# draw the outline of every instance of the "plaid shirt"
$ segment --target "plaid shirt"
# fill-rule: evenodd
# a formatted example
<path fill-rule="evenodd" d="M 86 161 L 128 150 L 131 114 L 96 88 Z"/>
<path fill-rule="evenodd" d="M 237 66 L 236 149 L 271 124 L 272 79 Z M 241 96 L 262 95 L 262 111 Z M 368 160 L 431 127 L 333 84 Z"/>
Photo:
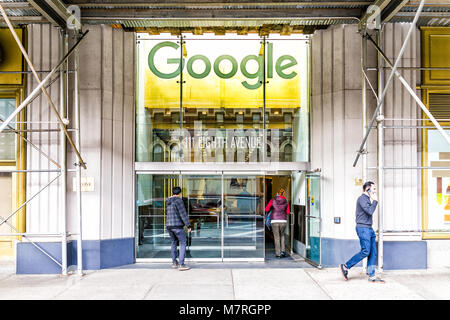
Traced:
<path fill-rule="evenodd" d="M 166 203 L 167 216 L 166 221 L 166 227 L 182 227 L 185 225 L 188 227 L 190 227 L 189 219 L 185 208 L 183 200 L 179 197 L 173 196 L 168 199 Z"/>

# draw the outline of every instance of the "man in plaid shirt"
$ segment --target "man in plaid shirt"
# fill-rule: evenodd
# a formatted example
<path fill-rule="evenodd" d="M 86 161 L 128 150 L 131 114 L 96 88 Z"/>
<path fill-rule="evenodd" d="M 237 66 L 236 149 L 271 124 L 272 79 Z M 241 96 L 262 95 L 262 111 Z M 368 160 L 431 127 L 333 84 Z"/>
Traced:
<path fill-rule="evenodd" d="M 182 198 L 181 192 L 181 188 L 177 186 L 172 189 L 173 196 L 168 199 L 166 203 L 167 216 L 166 221 L 166 226 L 171 239 L 172 268 L 178 268 L 179 271 L 189 270 L 190 268 L 184 264 L 186 249 L 186 235 L 184 230 L 184 226 L 188 227 L 188 232 L 191 232 L 189 220 Z M 179 264 L 177 260 L 177 242 L 180 245 Z"/>

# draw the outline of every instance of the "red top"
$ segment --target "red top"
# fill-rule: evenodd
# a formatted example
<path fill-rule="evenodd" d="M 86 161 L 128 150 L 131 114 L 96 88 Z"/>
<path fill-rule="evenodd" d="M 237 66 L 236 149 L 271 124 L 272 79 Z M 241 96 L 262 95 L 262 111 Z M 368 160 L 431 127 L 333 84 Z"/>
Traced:
<path fill-rule="evenodd" d="M 273 199 L 271 199 L 267 205 L 265 209 L 265 212 L 269 212 L 273 202 Z M 289 214 L 290 214 L 289 202 L 288 204 L 287 202 L 287 206 L 286 213 Z M 285 197 L 281 196 L 280 196 L 281 198 L 286 199 Z"/>

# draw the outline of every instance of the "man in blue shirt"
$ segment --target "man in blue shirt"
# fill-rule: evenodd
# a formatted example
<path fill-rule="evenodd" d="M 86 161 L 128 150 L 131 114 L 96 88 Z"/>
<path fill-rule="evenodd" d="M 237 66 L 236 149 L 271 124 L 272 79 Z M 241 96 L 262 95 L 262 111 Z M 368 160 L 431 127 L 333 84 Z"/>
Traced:
<path fill-rule="evenodd" d="M 356 254 L 349 260 L 345 264 L 341 264 L 340 267 L 341 272 L 345 280 L 348 280 L 348 270 L 365 258 L 368 257 L 367 266 L 367 274 L 369 277 L 369 282 L 376 283 L 383 283 L 385 281 L 375 276 L 375 272 L 377 256 L 376 237 L 375 233 L 372 227 L 372 217 L 378 203 L 376 195 L 376 187 L 374 183 L 370 181 L 363 184 L 363 194 L 358 198 L 356 208 L 356 231 L 360 241 L 361 251 Z"/>

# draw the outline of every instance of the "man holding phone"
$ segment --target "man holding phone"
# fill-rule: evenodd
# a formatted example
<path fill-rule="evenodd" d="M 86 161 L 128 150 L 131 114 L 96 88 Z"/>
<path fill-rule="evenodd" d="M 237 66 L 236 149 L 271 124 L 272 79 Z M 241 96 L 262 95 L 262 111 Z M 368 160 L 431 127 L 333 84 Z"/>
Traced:
<path fill-rule="evenodd" d="M 369 181 L 363 184 L 363 194 L 358 198 L 356 208 L 356 231 L 360 241 L 361 251 L 356 254 L 349 260 L 345 264 L 341 264 L 340 267 L 341 272 L 345 280 L 348 280 L 348 270 L 365 258 L 368 257 L 367 266 L 367 274 L 369 277 L 369 282 L 376 283 L 383 283 L 385 281 L 375 276 L 375 272 L 377 256 L 376 237 L 375 233 L 372 227 L 372 217 L 378 203 L 376 193 L 376 186 L 374 182 Z"/>

